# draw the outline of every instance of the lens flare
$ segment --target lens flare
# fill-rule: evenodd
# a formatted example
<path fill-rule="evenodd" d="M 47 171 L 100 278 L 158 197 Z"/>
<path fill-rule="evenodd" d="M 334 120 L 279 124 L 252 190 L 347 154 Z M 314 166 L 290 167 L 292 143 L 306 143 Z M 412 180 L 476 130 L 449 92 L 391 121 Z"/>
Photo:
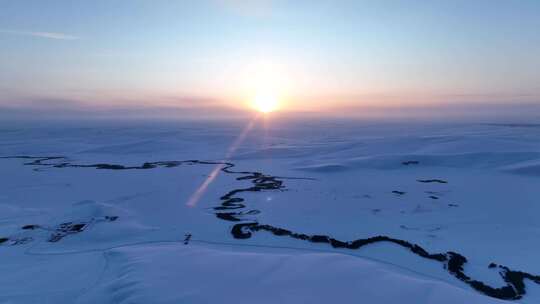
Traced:
<path fill-rule="evenodd" d="M 226 165 L 222 164 L 217 164 L 208 176 L 204 181 L 189 198 L 186 205 L 190 207 L 195 207 L 210 185 L 218 176 L 222 169 Z M 249 122 L 236 139 L 231 145 L 228 149 L 225 156 L 221 161 L 224 162 L 228 161 L 230 158 L 242 143 L 248 134 L 254 126 L 255 123 L 259 116 L 258 114 Z"/>

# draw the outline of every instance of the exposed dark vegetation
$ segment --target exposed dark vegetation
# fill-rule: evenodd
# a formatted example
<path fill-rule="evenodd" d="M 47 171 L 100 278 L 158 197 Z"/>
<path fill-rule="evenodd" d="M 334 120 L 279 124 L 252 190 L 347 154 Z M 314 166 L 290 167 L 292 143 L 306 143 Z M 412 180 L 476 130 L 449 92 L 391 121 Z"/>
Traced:
<path fill-rule="evenodd" d="M 439 183 L 444 184 L 448 183 L 447 181 L 440 179 L 419 179 L 416 181 L 423 183 Z"/>
<path fill-rule="evenodd" d="M 419 161 L 411 160 L 409 161 L 403 161 L 402 164 L 407 166 L 412 165 L 418 165 L 419 163 Z"/>

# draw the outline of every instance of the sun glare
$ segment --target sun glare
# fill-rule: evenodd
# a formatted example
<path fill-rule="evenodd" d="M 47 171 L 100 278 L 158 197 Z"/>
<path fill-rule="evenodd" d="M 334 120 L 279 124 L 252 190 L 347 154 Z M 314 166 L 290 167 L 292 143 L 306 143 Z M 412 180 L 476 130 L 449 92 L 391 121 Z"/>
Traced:
<path fill-rule="evenodd" d="M 255 96 L 252 101 L 252 104 L 253 108 L 260 112 L 265 113 L 269 113 L 277 110 L 279 106 L 279 101 L 278 97 L 268 94 L 262 94 Z"/>

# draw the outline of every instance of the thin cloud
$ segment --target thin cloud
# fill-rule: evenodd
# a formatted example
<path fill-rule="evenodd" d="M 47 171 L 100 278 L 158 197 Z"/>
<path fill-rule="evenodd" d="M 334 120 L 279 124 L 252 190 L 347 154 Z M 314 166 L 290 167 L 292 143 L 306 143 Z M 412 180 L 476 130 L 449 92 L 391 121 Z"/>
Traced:
<path fill-rule="evenodd" d="M 4 30 L 0 30 L 0 33 L 15 35 L 29 36 L 41 38 L 60 40 L 75 40 L 80 39 L 80 37 L 66 34 L 64 33 L 52 32 L 30 31 L 24 31 Z"/>

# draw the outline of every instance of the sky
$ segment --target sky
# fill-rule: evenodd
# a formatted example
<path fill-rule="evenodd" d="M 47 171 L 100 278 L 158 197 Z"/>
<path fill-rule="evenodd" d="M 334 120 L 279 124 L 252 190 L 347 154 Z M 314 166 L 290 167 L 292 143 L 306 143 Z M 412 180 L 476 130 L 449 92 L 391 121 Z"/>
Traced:
<path fill-rule="evenodd" d="M 171 107 L 196 109 L 200 111 L 245 109 L 254 96 L 266 93 L 279 98 L 283 111 L 356 111 L 365 107 L 428 107 L 457 104 L 502 104 L 506 106 L 540 103 L 540 1 L 535 0 L 375 1 L 244 1 L 236 0 L 166 1 L 152 0 L 114 1 L 0 0 L 0 107 L 44 109 L 134 107 Z"/>

